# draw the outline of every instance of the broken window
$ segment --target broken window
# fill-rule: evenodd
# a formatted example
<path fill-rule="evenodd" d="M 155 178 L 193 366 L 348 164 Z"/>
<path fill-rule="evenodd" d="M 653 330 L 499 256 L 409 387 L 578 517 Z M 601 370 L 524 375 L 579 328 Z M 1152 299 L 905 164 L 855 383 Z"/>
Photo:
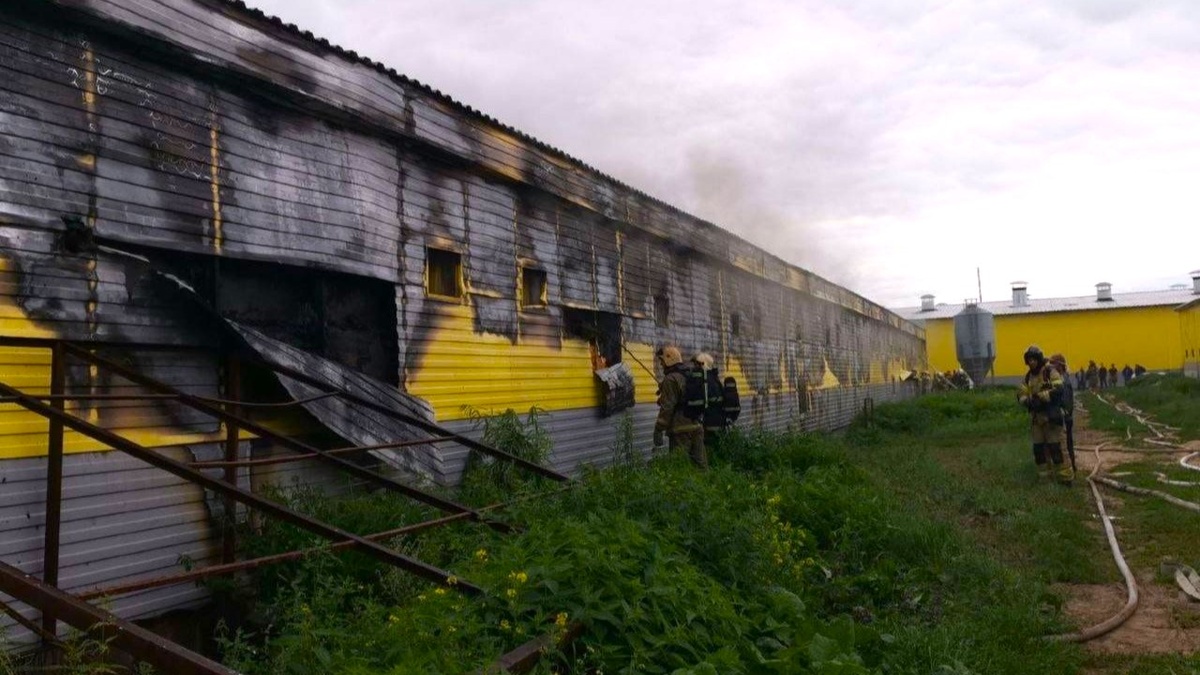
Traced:
<path fill-rule="evenodd" d="M 669 327 L 670 324 L 669 317 L 670 306 L 668 297 L 665 295 L 656 295 L 654 298 L 654 318 L 657 326 L 662 327 Z"/>
<path fill-rule="evenodd" d="M 741 330 L 741 314 L 738 312 L 733 312 L 730 317 L 730 331 L 732 336 L 736 337 L 740 336 Z"/>
<path fill-rule="evenodd" d="M 529 268 L 522 268 L 521 283 L 521 307 L 545 307 L 548 303 L 547 274 L 544 270 Z"/>
<path fill-rule="evenodd" d="M 566 337 L 584 340 L 591 346 L 592 368 L 596 375 L 600 411 L 604 417 L 632 407 L 635 403 L 635 393 L 633 375 L 628 365 L 622 362 L 623 343 L 622 338 L 622 318 L 619 314 L 569 308 L 563 308 L 563 329 Z"/>
<path fill-rule="evenodd" d="M 621 315 L 613 313 L 569 308 L 563 308 L 563 328 L 565 337 L 585 340 L 593 346 L 593 369 L 598 370 L 622 362 L 622 336 Z"/>
<path fill-rule="evenodd" d="M 462 255 L 456 252 L 432 248 L 427 248 L 426 271 L 426 288 L 429 295 L 453 298 L 461 298 L 463 294 L 462 271 Z"/>

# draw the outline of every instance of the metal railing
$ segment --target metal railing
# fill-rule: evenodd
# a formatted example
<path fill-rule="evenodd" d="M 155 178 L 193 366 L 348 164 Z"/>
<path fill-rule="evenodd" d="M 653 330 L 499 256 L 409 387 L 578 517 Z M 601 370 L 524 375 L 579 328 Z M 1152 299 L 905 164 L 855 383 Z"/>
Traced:
<path fill-rule="evenodd" d="M 57 621 L 63 621 L 80 630 L 99 634 L 133 657 L 173 673 L 224 674 L 233 671 L 94 606 L 87 601 L 203 580 L 302 558 L 319 551 L 354 549 L 429 581 L 474 596 L 485 590 L 444 570 L 394 550 L 379 542 L 463 521 L 475 521 L 505 534 L 515 528 L 489 516 L 517 502 L 557 493 L 572 486 L 572 479 L 558 472 L 340 388 L 305 373 L 258 358 L 228 358 L 225 399 L 214 399 L 191 394 L 97 353 L 98 349 L 159 350 L 190 349 L 166 345 L 126 344 L 82 344 L 56 339 L 0 337 L 0 346 L 42 348 L 51 350 L 49 395 L 32 394 L 0 381 L 0 403 L 13 403 L 48 420 L 46 512 L 43 549 L 43 574 L 40 580 L 0 561 L 0 591 L 42 612 L 40 626 L 1 602 L 0 610 L 41 637 L 46 648 L 57 643 Z M 222 563 L 178 573 L 69 594 L 59 589 L 63 486 L 64 434 L 68 429 L 213 492 L 223 498 Z M 237 469 L 302 461 L 315 460 L 383 489 L 394 492 L 446 513 L 441 517 L 369 535 L 358 535 L 306 515 L 239 486 Z M 558 489 L 475 509 L 406 484 L 347 459 L 347 454 L 435 445 L 449 441 L 564 485 Z M 65 408 L 68 401 L 171 401 L 218 420 L 225 428 L 222 460 L 181 462 L 73 414 Z M 286 408 L 331 397 L 428 433 L 429 437 L 370 445 L 323 449 L 289 436 L 249 418 L 246 411 L 258 408 Z M 327 540 L 328 546 L 290 551 L 248 560 L 236 560 L 236 509 L 238 504 L 296 526 Z M 242 369 L 248 364 L 318 389 L 318 396 L 282 402 L 240 401 Z M 77 360 L 96 370 L 107 371 L 151 393 L 142 394 L 66 394 L 67 359 Z M 255 459 L 241 457 L 242 432 L 269 441 L 294 455 Z M 514 660 L 509 653 L 496 662 L 505 670 L 516 673 L 531 667 L 530 644 L 545 648 L 545 635 L 515 650 L 524 656 Z M 224 470 L 220 479 L 201 472 L 215 467 Z"/>

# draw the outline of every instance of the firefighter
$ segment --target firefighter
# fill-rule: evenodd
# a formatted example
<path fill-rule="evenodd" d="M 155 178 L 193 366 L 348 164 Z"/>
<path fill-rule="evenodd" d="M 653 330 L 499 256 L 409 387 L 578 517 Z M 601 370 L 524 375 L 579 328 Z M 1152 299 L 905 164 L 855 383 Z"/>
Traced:
<path fill-rule="evenodd" d="M 1063 426 L 1065 433 L 1065 442 L 1070 461 L 1072 477 L 1075 471 L 1075 449 L 1073 431 L 1074 392 L 1075 388 L 1070 378 L 1065 356 L 1061 354 L 1055 354 L 1050 357 L 1050 362 L 1057 370 L 1063 379 L 1063 393 L 1061 401 L 1061 406 L 1063 418 Z"/>
<path fill-rule="evenodd" d="M 1061 483 L 1068 484 L 1075 478 L 1070 467 L 1063 464 L 1062 447 L 1063 426 L 1062 403 L 1063 381 L 1056 368 L 1051 366 L 1041 349 L 1036 346 L 1030 346 L 1023 355 L 1028 371 L 1018 395 L 1018 401 L 1029 410 L 1031 417 L 1031 430 L 1034 459 L 1041 477 L 1056 477 Z"/>
<path fill-rule="evenodd" d="M 685 451 L 695 465 L 703 469 L 707 469 L 707 459 L 704 444 L 703 430 L 699 416 L 693 417 L 688 409 L 685 393 L 687 386 L 688 367 L 683 363 L 680 351 L 677 347 L 668 345 L 660 349 L 656 354 L 664 373 L 658 389 L 658 412 L 653 435 L 653 442 L 656 450 L 662 448 L 664 435 L 668 439 L 670 451 Z"/>
<path fill-rule="evenodd" d="M 715 452 L 720 432 L 724 430 L 725 425 L 724 394 L 722 385 L 712 356 L 707 353 L 697 353 L 693 359 L 693 365 L 704 377 L 704 411 L 702 417 L 704 432 L 704 442 L 706 450 Z"/>

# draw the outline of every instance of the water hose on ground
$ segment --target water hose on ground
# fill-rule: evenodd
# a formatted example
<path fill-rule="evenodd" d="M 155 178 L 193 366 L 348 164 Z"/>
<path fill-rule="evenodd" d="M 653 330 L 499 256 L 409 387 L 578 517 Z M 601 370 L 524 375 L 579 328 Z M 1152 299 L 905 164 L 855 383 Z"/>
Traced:
<path fill-rule="evenodd" d="M 1139 592 L 1137 583 L 1121 551 L 1111 520 L 1106 512 L 1102 496 L 1096 482 L 1097 474 L 1101 466 L 1100 451 L 1107 442 L 1103 442 L 1095 447 L 1096 461 L 1088 480 L 1109 544 L 1114 560 L 1123 575 L 1127 589 L 1127 598 L 1125 606 L 1116 614 L 1105 621 L 1078 632 L 1049 636 L 1052 641 L 1077 643 L 1091 640 L 1110 632 L 1121 625 L 1136 611 L 1139 601 Z"/>

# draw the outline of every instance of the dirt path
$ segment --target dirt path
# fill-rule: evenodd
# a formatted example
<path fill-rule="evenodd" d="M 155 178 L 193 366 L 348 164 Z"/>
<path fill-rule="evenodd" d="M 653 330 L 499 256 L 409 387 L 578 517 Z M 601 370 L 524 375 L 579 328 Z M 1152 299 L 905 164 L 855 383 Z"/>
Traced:
<path fill-rule="evenodd" d="M 1133 570 L 1139 581 L 1140 601 L 1137 612 L 1124 624 L 1109 634 L 1086 643 L 1086 649 L 1096 654 L 1144 654 L 1191 653 L 1200 651 L 1200 602 L 1191 601 L 1180 589 L 1157 581 L 1155 570 Z M 1175 462 L 1188 451 L 1146 453 L 1122 447 L 1116 437 L 1087 428 L 1087 414 L 1076 414 L 1077 463 L 1081 478 L 1091 472 L 1096 462 L 1096 452 L 1079 447 L 1094 447 L 1104 441 L 1117 441 L 1101 450 L 1102 471 L 1112 472 L 1124 463 L 1154 461 L 1166 464 Z M 1110 584 L 1094 585 L 1073 584 L 1060 587 L 1066 599 L 1064 611 L 1082 626 L 1094 625 L 1114 615 L 1124 606 L 1127 592 L 1122 583 L 1116 582 Z M 1130 548 L 1130 543 L 1123 540 L 1119 518 L 1122 501 L 1107 490 L 1104 494 L 1106 507 L 1116 518 L 1117 537 L 1124 549 Z M 1187 446 L 1195 445 L 1200 451 L 1200 442 L 1191 442 Z"/>

